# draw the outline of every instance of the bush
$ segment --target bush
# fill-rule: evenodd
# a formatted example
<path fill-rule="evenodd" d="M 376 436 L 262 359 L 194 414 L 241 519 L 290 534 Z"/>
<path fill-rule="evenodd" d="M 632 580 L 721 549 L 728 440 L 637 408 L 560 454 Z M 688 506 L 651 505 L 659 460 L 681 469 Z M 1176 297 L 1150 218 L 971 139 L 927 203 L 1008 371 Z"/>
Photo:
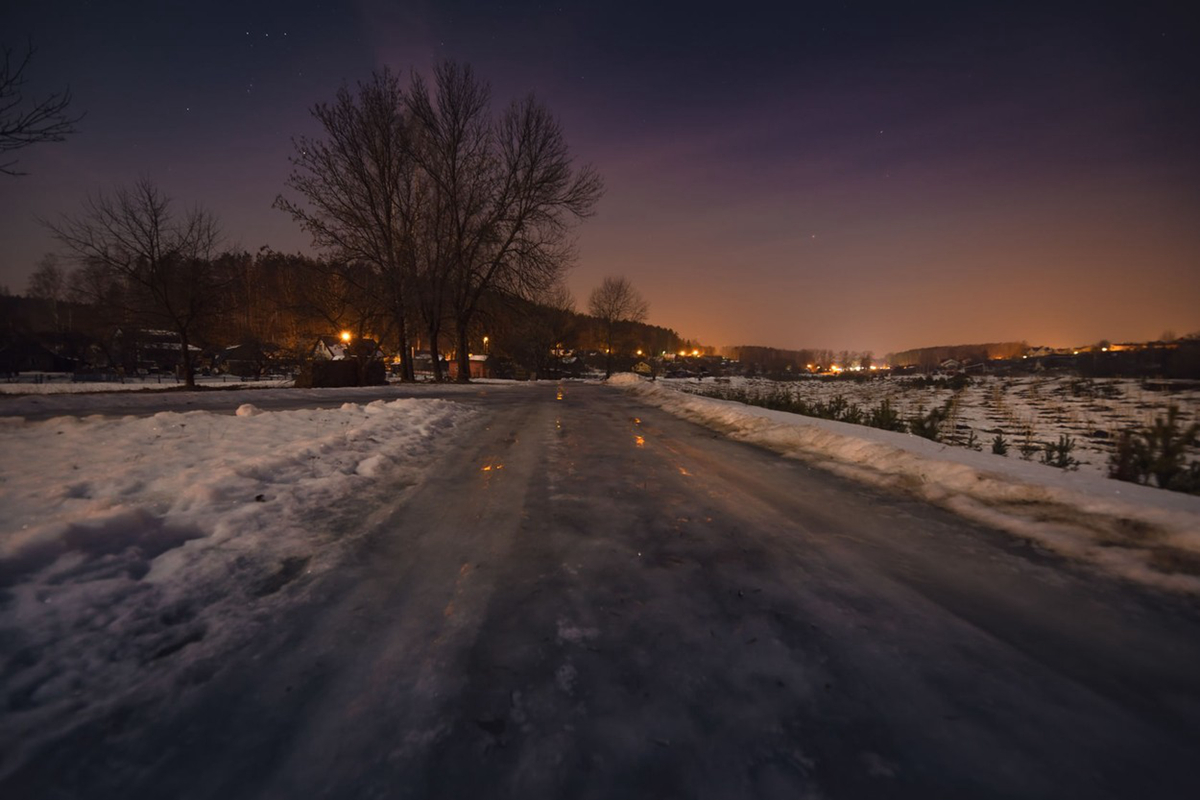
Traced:
<path fill-rule="evenodd" d="M 310 361 L 303 365 L 295 383 L 296 388 L 325 388 L 386 385 L 386 369 L 382 361 L 376 360 L 365 361 L 357 359 L 347 359 L 331 361 Z"/>
<path fill-rule="evenodd" d="M 1048 443 L 1044 446 L 1043 463 L 1065 470 L 1074 470 L 1078 468 L 1080 462 L 1071 455 L 1075 447 L 1075 441 L 1068 436 L 1064 434 L 1059 437 L 1058 443 Z"/>
<path fill-rule="evenodd" d="M 961 391 L 971 384 L 971 379 L 964 373 L 958 373 L 949 378 L 945 385 L 950 389 L 954 391 Z"/>
<path fill-rule="evenodd" d="M 909 421 L 910 433 L 934 441 L 940 441 L 941 427 L 949 415 L 950 404 L 949 402 L 943 406 L 932 408 L 928 413 L 917 412 Z"/>
<path fill-rule="evenodd" d="M 871 427 L 898 432 L 903 432 L 907 431 L 907 426 L 898 413 L 891 404 L 889 399 L 883 399 L 880 404 L 869 412 L 865 423 Z"/>
<path fill-rule="evenodd" d="M 1110 478 L 1135 483 L 1144 483 L 1146 479 L 1146 460 L 1143 443 L 1135 438 L 1133 432 L 1126 430 L 1121 432 L 1115 449 L 1108 462 L 1108 474 Z"/>
<path fill-rule="evenodd" d="M 1178 406 L 1170 406 L 1166 418 L 1156 418 L 1152 426 L 1141 434 L 1145 444 L 1146 455 L 1148 459 L 1147 470 L 1156 480 L 1160 487 L 1167 488 L 1182 473 L 1186 471 L 1185 462 L 1186 448 L 1195 442 L 1200 429 L 1200 424 L 1194 423 L 1186 428 L 1181 428 L 1178 422 Z"/>
<path fill-rule="evenodd" d="M 1022 442 L 1018 448 L 1024 460 L 1031 460 L 1041 450 L 1041 446 L 1033 439 L 1033 432 L 1031 428 L 1026 428 Z"/>
<path fill-rule="evenodd" d="M 1200 462 L 1185 463 L 1187 446 L 1195 444 L 1200 433 L 1200 423 L 1193 423 L 1184 429 L 1178 422 L 1178 407 L 1171 405 L 1165 418 L 1159 416 L 1149 428 L 1132 431 L 1123 431 L 1109 462 L 1109 476 L 1116 479 L 1146 484 L 1153 478 L 1159 487 L 1192 493 L 1200 493 Z"/>

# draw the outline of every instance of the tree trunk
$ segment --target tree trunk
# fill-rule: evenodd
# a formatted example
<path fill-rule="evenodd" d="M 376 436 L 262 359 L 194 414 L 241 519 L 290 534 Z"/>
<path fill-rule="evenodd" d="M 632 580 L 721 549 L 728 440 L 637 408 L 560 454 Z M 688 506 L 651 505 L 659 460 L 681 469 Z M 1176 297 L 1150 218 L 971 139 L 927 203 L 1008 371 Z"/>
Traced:
<path fill-rule="evenodd" d="M 431 324 L 429 327 L 429 351 L 431 358 L 433 376 L 433 380 L 438 383 L 443 382 L 444 378 L 440 362 L 438 342 L 439 342 L 440 325 Z"/>
<path fill-rule="evenodd" d="M 613 326 L 610 324 L 607 329 L 606 366 L 606 379 L 612 376 L 612 362 L 613 358 L 612 354 L 613 346 Z"/>
<path fill-rule="evenodd" d="M 395 320 L 397 327 L 398 345 L 400 357 L 401 382 L 414 382 L 415 378 L 410 350 L 408 342 L 405 315 L 402 305 L 398 303 L 394 312 Z"/>
<path fill-rule="evenodd" d="M 458 364 L 458 371 L 457 382 L 462 383 L 470 383 L 470 374 L 469 341 L 468 332 L 469 326 L 465 324 L 458 324 L 457 329 L 458 347 L 456 356 L 456 360 Z"/>
<path fill-rule="evenodd" d="M 185 382 L 185 387 L 191 389 L 195 389 L 194 369 L 193 371 L 188 337 L 186 329 L 180 330 L 181 356 L 181 366 L 184 374 Z"/>

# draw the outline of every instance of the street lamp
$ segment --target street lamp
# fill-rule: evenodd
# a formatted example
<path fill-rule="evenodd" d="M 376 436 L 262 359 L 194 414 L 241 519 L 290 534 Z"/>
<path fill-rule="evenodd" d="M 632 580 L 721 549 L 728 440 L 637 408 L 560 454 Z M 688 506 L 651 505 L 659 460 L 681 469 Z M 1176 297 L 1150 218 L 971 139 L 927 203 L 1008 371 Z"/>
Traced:
<path fill-rule="evenodd" d="M 341 331 L 340 337 L 343 342 L 349 343 L 353 335 L 348 331 Z"/>

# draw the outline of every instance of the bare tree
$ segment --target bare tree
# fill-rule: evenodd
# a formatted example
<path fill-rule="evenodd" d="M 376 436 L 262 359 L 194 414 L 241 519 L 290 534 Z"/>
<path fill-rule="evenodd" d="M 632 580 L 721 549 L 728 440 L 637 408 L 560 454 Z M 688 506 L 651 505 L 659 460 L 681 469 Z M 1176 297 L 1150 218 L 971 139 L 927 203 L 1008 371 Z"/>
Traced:
<path fill-rule="evenodd" d="M 545 376 L 559 362 L 553 353 L 573 337 L 575 322 L 575 303 L 568 288 L 560 283 L 552 287 L 535 302 L 507 297 L 492 322 L 494 346 L 514 359 L 516 363 L 528 370 L 535 380 Z"/>
<path fill-rule="evenodd" d="M 591 292 L 588 303 L 589 313 L 601 321 L 605 335 L 606 349 L 606 377 L 611 376 L 616 332 L 621 323 L 632 322 L 638 323 L 644 322 L 648 314 L 648 304 L 625 276 L 610 276 L 603 279 L 602 284 Z"/>
<path fill-rule="evenodd" d="M 190 345 L 197 324 L 212 310 L 219 291 L 211 262 L 220 236 L 213 215 L 197 207 L 176 218 L 171 209 L 172 200 L 145 178 L 130 187 L 120 187 L 110 195 L 99 194 L 86 199 L 78 216 L 61 216 L 59 223 L 46 223 L 53 234 L 86 269 L 107 272 L 124 283 L 124 297 L 130 311 L 145 322 L 171 328 L 179 337 L 180 363 L 187 387 L 195 387 Z"/>
<path fill-rule="evenodd" d="M 47 253 L 39 260 L 38 265 L 30 276 L 26 293 L 29 297 L 45 300 L 50 303 L 56 330 L 59 326 L 59 303 L 65 299 L 67 284 L 67 277 L 66 272 L 59 264 L 58 258 L 53 253 Z"/>
<path fill-rule="evenodd" d="M 67 114 L 71 99 L 69 90 L 52 94 L 39 101 L 27 101 L 23 93 L 23 87 L 27 80 L 25 72 L 36 50 L 28 47 L 23 57 L 15 58 L 12 49 L 5 47 L 3 51 L 3 62 L 0 66 L 0 159 L 6 154 L 38 143 L 64 141 L 67 135 L 75 132 L 75 125 L 82 117 Z M 16 169 L 17 159 L 0 162 L 0 173 L 14 176 L 25 174 Z"/>
<path fill-rule="evenodd" d="M 358 86 L 356 94 L 343 86 L 332 105 L 318 104 L 310 112 L 323 127 L 326 139 L 312 140 L 304 137 L 294 140 L 293 171 L 286 184 L 304 198 L 304 204 L 278 196 L 274 206 L 290 213 L 312 236 L 315 245 L 333 253 L 340 261 L 369 263 L 384 279 L 381 287 L 394 317 L 403 379 L 414 379 L 408 343 L 407 302 L 414 266 L 415 186 L 407 123 L 403 116 L 404 94 L 395 75 L 386 68 Z"/>
<path fill-rule="evenodd" d="M 415 78 L 409 94 L 409 110 L 420 131 L 414 153 L 428 179 L 432 195 L 427 205 L 435 216 L 442 256 L 436 261 L 444 296 L 456 329 L 459 381 L 469 380 L 469 334 L 489 292 L 534 299 L 556 284 L 573 255 L 569 233 L 574 223 L 591 215 L 602 193 L 602 182 L 591 166 L 575 169 L 559 124 L 544 106 L 531 97 L 513 103 L 496 122 L 489 116 L 490 90 L 467 66 L 445 61 L 434 70 L 435 99 L 421 78 Z"/>

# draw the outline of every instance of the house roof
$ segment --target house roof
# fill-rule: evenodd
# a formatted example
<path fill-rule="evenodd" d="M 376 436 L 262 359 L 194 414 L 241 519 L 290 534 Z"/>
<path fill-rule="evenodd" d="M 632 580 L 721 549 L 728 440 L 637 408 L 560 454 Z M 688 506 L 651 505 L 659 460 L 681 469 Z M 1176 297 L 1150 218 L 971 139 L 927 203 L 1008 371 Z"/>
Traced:
<path fill-rule="evenodd" d="M 364 337 L 352 340 L 348 343 L 344 342 L 338 336 L 320 335 L 314 350 L 322 346 L 326 348 L 334 360 L 345 358 L 352 353 L 366 353 L 374 357 L 382 352 L 377 342 L 373 339 Z"/>

